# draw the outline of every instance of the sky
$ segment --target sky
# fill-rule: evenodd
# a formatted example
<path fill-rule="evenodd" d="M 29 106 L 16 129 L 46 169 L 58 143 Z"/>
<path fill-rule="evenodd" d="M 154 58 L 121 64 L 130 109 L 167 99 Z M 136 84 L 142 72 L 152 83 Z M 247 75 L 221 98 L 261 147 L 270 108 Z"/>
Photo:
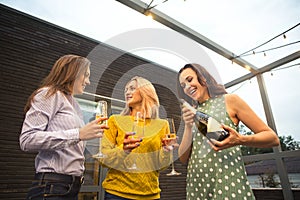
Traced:
<path fill-rule="evenodd" d="M 225 48 L 238 55 L 263 43 L 294 26 L 300 22 L 300 0 L 254 0 L 250 1 L 230 0 L 212 0 L 208 1 L 200 0 L 170 0 L 164 3 L 160 0 L 154 0 L 152 5 L 157 5 L 155 8 L 189 27 Z M 114 0 L 0 0 L 0 3 L 4 4 L 49 22 L 102 42 L 109 44 L 128 51 L 176 71 L 184 65 L 192 56 L 187 56 L 175 47 L 168 49 L 158 46 L 151 48 L 147 47 L 133 48 L 114 42 L 128 33 L 140 30 L 153 29 L 172 30 Z M 297 121 L 300 117 L 300 107 L 298 101 L 300 94 L 298 87 L 300 83 L 299 77 L 300 73 L 299 65 L 285 69 L 269 72 L 264 75 L 274 115 L 278 133 L 291 135 L 300 142 L 300 128 Z M 206 52 L 221 75 L 220 82 L 226 83 L 248 73 L 245 69 L 220 56 L 204 47 L 200 47 Z M 255 78 L 227 90 L 238 94 L 265 120 L 260 98 L 256 98 L 260 95 Z M 266 52 L 267 56 L 260 54 L 250 55 L 242 58 L 260 68 L 283 57 L 300 50 L 300 43 L 283 48 Z M 286 33 L 287 40 L 280 36 L 257 50 L 265 50 L 300 40 L 300 25 L 294 29 Z M 170 36 L 175 38 L 174 43 L 179 45 L 188 44 L 197 49 L 199 45 L 182 36 L 172 32 Z M 174 44 L 164 44 L 164 38 L 156 38 L 162 45 L 170 46 Z M 141 40 L 150 40 L 146 34 L 137 37 Z M 280 68 L 300 63 L 299 59 Z M 136 42 L 137 38 L 131 38 L 130 43 Z M 143 1 L 149 4 L 150 0 Z"/>

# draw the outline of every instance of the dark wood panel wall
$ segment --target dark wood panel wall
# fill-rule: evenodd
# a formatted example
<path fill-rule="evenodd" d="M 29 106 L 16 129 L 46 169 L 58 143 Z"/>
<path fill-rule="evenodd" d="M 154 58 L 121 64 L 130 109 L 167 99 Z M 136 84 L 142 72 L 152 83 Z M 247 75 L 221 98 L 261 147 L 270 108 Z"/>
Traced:
<path fill-rule="evenodd" d="M 137 75 L 142 76 L 153 82 L 159 96 L 161 104 L 161 117 L 172 117 L 175 119 L 176 129 L 181 130 L 180 121 L 180 110 L 176 95 L 176 72 L 119 50 L 97 41 L 20 12 L 0 4 L 0 67 L 1 71 L 0 80 L 1 97 L 0 98 L 0 121 L 1 125 L 0 132 L 0 199 L 24 199 L 34 173 L 34 160 L 35 154 L 22 152 L 19 146 L 19 135 L 24 115 L 23 108 L 29 95 L 36 89 L 40 82 L 49 72 L 54 62 L 61 56 L 67 54 L 75 54 L 88 57 L 92 63 L 91 70 L 92 74 L 91 79 L 91 85 L 85 90 L 88 92 L 98 94 L 123 100 L 123 90 L 124 85 L 132 76 Z M 177 161 L 175 164 L 177 170 L 184 174 L 177 177 L 169 177 L 165 174 L 170 171 L 170 168 L 162 172 L 160 178 L 160 182 L 162 190 L 162 199 L 185 199 L 185 180 L 186 168 Z M 91 96 L 83 95 L 82 98 L 93 100 L 98 100 Z M 111 102 L 112 105 L 123 106 L 116 102 Z"/>

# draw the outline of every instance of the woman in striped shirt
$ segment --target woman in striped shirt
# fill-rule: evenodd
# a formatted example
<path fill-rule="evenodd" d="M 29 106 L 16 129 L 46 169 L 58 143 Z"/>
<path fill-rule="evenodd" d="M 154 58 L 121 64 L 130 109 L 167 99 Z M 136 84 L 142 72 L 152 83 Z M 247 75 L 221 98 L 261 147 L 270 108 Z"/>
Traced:
<path fill-rule="evenodd" d="M 20 146 L 23 151 L 34 152 L 38 153 L 35 159 L 36 174 L 32 186 L 28 192 L 27 199 L 35 200 L 42 199 L 49 196 L 53 200 L 76 200 L 83 180 L 84 164 L 84 156 L 85 140 L 102 137 L 103 130 L 109 127 L 97 123 L 103 119 L 95 120 L 85 125 L 81 111 L 78 104 L 73 96 L 84 93 L 85 86 L 90 84 L 89 78 L 90 74 L 90 61 L 86 58 L 75 55 L 65 55 L 57 60 L 49 74 L 43 81 L 40 87 L 31 94 L 25 107 L 26 113 L 20 137 Z"/>

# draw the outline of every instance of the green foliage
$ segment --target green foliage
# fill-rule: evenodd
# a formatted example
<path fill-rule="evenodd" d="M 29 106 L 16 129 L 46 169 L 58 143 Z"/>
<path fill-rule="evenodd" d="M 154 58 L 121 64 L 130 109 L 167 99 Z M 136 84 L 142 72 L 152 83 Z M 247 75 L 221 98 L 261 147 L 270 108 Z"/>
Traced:
<path fill-rule="evenodd" d="M 266 174 L 260 174 L 259 176 L 261 180 L 263 187 L 276 188 L 280 186 L 280 182 L 277 182 L 275 179 L 275 174 L 273 173 L 270 173 Z"/>
<path fill-rule="evenodd" d="M 300 148 L 300 142 L 296 141 L 295 141 L 293 137 L 289 135 L 290 136 L 279 136 L 280 141 L 282 150 L 284 151 L 293 150 L 299 150 Z"/>
<path fill-rule="evenodd" d="M 242 155 L 254 155 L 258 154 L 271 153 L 273 152 L 273 149 L 271 148 L 259 148 L 251 147 L 243 146 L 241 147 Z"/>
<path fill-rule="evenodd" d="M 274 188 L 278 188 L 276 187 L 280 186 L 280 182 L 275 181 L 274 177 L 274 173 L 270 173 L 269 175 L 268 173 L 265 179 L 266 187 Z"/>

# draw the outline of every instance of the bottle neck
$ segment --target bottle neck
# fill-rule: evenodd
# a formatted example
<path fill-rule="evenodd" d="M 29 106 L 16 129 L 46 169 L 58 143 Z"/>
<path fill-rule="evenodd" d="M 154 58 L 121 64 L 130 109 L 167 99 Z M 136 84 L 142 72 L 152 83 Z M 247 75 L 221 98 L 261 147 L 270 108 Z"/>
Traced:
<path fill-rule="evenodd" d="M 181 102 L 183 107 L 185 107 L 189 109 L 193 114 L 196 114 L 197 110 L 188 103 L 186 101 L 182 100 Z"/>

